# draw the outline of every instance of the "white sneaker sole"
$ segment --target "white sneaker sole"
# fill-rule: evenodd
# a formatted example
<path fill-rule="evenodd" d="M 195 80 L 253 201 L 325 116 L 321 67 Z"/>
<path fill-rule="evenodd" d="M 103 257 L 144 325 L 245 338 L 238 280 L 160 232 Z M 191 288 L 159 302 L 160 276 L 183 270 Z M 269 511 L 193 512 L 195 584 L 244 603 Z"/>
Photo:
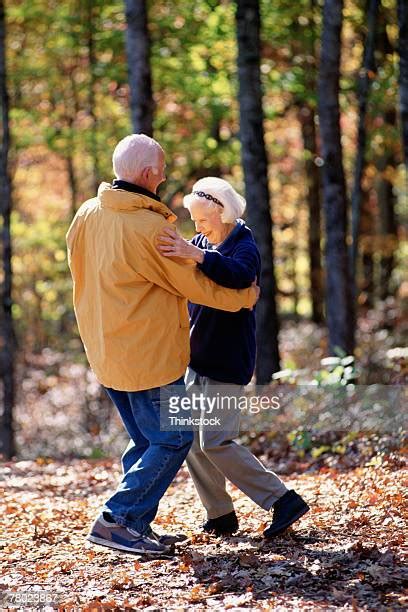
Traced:
<path fill-rule="evenodd" d="M 91 542 L 95 544 L 130 553 L 138 554 L 161 555 L 166 555 L 170 554 L 170 549 L 166 548 L 165 550 L 159 551 L 148 550 L 144 548 L 130 548 L 125 546 L 118 543 L 108 541 L 102 538 L 99 538 L 95 536 L 88 535 L 86 539 Z"/>

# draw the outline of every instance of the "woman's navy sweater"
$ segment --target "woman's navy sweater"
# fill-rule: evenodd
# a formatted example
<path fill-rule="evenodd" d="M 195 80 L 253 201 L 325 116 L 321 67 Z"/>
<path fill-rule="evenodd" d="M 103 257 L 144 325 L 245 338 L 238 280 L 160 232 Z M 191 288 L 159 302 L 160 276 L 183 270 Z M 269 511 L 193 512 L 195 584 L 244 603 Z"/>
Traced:
<path fill-rule="evenodd" d="M 245 385 L 250 381 L 255 367 L 256 339 L 255 310 L 243 309 L 237 312 L 228 312 L 205 306 L 189 303 L 191 359 L 190 365 L 199 375 L 208 377 L 221 382 Z M 215 250 L 203 234 L 198 234 L 190 241 L 204 251 L 204 261 L 197 266 L 211 279 L 218 284 L 229 288 L 240 289 L 249 287 L 255 279 L 260 279 L 261 260 L 259 252 L 251 231 L 240 218 L 236 226 L 226 239 Z"/>

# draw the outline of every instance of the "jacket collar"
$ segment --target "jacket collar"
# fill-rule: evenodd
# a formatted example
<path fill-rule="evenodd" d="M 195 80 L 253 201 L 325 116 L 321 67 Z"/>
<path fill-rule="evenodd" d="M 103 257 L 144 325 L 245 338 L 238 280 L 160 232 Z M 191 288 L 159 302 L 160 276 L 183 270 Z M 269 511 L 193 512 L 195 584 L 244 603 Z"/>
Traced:
<path fill-rule="evenodd" d="M 158 201 L 161 201 L 159 196 L 147 189 L 140 186 L 121 179 L 113 179 L 112 185 L 114 189 L 118 189 L 125 190 L 130 192 L 137 193 L 147 196 Z"/>
<path fill-rule="evenodd" d="M 147 209 L 162 215 L 172 224 L 178 217 L 163 203 L 158 199 L 153 199 L 151 195 L 147 195 L 137 192 L 130 191 L 113 186 L 107 182 L 103 182 L 99 187 L 98 192 L 98 199 L 102 207 L 122 211 L 135 211 L 139 209 Z M 135 188 L 142 189 L 137 186 Z"/>

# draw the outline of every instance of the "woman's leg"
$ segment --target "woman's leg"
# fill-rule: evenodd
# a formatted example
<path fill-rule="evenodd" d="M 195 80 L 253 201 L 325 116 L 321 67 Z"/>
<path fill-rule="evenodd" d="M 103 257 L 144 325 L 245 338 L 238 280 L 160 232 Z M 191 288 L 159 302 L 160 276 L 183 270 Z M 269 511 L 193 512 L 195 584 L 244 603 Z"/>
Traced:
<path fill-rule="evenodd" d="M 268 511 L 276 501 L 286 493 L 287 489 L 283 482 L 273 471 L 269 470 L 244 446 L 237 444 L 234 440 L 239 433 L 240 410 L 236 407 L 218 410 L 216 414 L 220 417 L 221 427 L 215 428 L 203 428 L 200 432 L 200 448 L 207 458 L 217 470 L 262 508 Z M 234 394 L 237 398 L 242 395 L 243 388 L 237 385 L 227 385 L 208 378 L 202 378 L 202 389 L 206 397 L 213 397 L 218 394 L 217 387 L 230 396 Z M 203 486 L 206 478 L 205 472 L 202 473 L 200 485 Z M 205 489 L 210 491 L 209 481 Z M 209 498 L 206 503 L 212 503 Z"/>
<path fill-rule="evenodd" d="M 233 511 L 233 504 L 231 496 L 226 492 L 226 481 L 223 475 L 206 456 L 201 449 L 200 443 L 201 429 L 194 432 L 194 440 L 190 451 L 186 459 L 187 466 L 201 501 L 206 510 L 208 519 L 212 519 L 229 513 Z M 200 377 L 189 367 L 186 372 L 185 379 L 186 388 L 189 394 L 195 393 L 200 395 L 204 390 L 200 383 Z M 202 416 L 201 412 L 193 416 Z"/>
<path fill-rule="evenodd" d="M 219 470 L 207 457 L 200 447 L 200 439 L 199 432 L 195 432 L 193 444 L 186 460 L 187 466 L 201 501 L 206 510 L 208 519 L 217 518 L 233 511 L 234 510 L 232 498 L 226 491 L 226 480 L 223 474 Z"/>

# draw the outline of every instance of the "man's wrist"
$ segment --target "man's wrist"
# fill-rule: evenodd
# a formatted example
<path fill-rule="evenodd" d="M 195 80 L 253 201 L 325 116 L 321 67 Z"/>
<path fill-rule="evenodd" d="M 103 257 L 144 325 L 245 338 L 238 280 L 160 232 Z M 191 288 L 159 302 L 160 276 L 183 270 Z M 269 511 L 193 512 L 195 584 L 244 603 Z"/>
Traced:
<path fill-rule="evenodd" d="M 203 263 L 204 259 L 204 252 L 200 249 L 198 247 L 194 247 L 194 255 L 193 257 L 196 262 L 200 264 Z"/>

